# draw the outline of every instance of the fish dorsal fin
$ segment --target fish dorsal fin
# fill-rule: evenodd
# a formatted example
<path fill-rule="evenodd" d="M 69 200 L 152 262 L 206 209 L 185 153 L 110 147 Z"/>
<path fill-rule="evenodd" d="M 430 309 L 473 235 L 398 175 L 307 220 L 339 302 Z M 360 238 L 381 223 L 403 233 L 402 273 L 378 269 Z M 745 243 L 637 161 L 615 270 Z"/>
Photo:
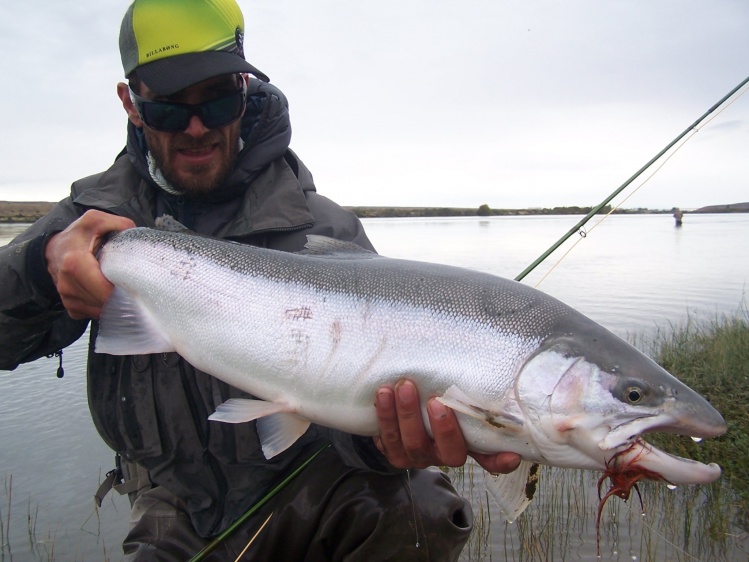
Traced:
<path fill-rule="evenodd" d="M 508 474 L 495 475 L 487 472 L 485 474 L 485 486 L 494 499 L 503 514 L 510 523 L 514 521 L 528 506 L 535 495 L 538 486 L 539 472 L 539 465 L 530 461 L 523 460 L 516 470 Z"/>
<path fill-rule="evenodd" d="M 159 230 L 170 232 L 187 233 L 193 233 L 189 229 L 169 214 L 165 214 L 155 219 L 155 227 Z"/>
<path fill-rule="evenodd" d="M 299 253 L 304 255 L 319 256 L 340 259 L 357 259 L 376 258 L 381 256 L 352 242 L 339 240 L 325 236 L 319 235 L 307 235 L 307 242 L 304 249 Z"/>
<path fill-rule="evenodd" d="M 146 309 L 142 307 L 123 290 L 116 287 L 104 305 L 99 322 L 99 329 L 95 344 L 95 352 L 116 355 L 137 355 L 155 353 L 175 352 L 175 348 L 164 332 Z"/>

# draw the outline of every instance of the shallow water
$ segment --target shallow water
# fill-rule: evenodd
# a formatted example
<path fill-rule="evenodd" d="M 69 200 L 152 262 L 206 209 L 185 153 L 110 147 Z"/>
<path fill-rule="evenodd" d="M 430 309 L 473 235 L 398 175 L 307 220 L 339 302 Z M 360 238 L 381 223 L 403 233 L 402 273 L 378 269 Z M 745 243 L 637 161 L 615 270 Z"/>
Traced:
<path fill-rule="evenodd" d="M 85 391 L 85 338 L 64 351 L 65 378 L 56 379 L 57 359 L 44 359 L 0 374 L 0 521 L 3 533 L 1 560 L 119 560 L 130 507 L 125 499 L 111 494 L 100 510 L 94 510 L 93 495 L 99 482 L 113 465 L 113 454 L 102 444 L 89 419 Z M 749 214 L 732 215 L 686 215 L 683 228 L 676 228 L 670 215 L 613 216 L 596 227 L 597 218 L 587 225 L 587 237 L 573 236 L 580 242 L 537 288 L 559 298 L 620 335 L 646 332 L 682 322 L 689 316 L 710 318 L 737 310 L 744 303 L 749 273 Z M 379 252 L 387 256 L 441 262 L 513 278 L 579 220 L 579 216 L 419 219 L 365 219 L 366 230 Z M 563 470 L 563 476 L 544 478 L 536 503 L 514 524 L 508 525 L 482 507 L 486 502 L 481 481 L 464 491 L 474 499 L 478 528 L 464 554 L 464 560 L 596 560 L 595 531 L 595 474 Z M 643 519 L 637 501 L 625 504 L 615 497 L 607 504 L 602 527 L 602 560 L 748 560 L 747 534 L 730 528 L 725 533 L 713 533 L 701 506 L 709 505 L 712 487 L 680 489 L 664 498 L 648 499 L 654 487 L 643 485 L 647 515 Z M 533 287 L 571 244 L 566 245 L 523 281 Z M 0 245 L 25 227 L 0 224 Z M 465 471 L 465 482 L 481 479 Z M 686 503 L 670 505 L 683 495 Z"/>
<path fill-rule="evenodd" d="M 463 495 L 471 499 L 475 514 L 475 530 L 461 557 L 461 561 L 498 561 L 511 560 L 519 562 L 554 561 L 687 561 L 736 562 L 749 560 L 749 533 L 736 527 L 730 489 L 720 482 L 707 486 L 686 486 L 671 490 L 661 484 L 646 482 L 638 484 L 642 499 L 642 507 L 634 489 L 628 503 L 616 497 L 610 498 L 603 508 L 600 527 L 600 558 L 598 553 L 597 524 L 598 495 L 596 490 L 599 473 L 542 467 L 538 491 L 532 505 L 513 523 L 507 523 L 494 510 L 492 500 L 487 497 L 483 482 L 483 471 L 467 469 L 465 478 L 456 475 L 455 480 Z"/>

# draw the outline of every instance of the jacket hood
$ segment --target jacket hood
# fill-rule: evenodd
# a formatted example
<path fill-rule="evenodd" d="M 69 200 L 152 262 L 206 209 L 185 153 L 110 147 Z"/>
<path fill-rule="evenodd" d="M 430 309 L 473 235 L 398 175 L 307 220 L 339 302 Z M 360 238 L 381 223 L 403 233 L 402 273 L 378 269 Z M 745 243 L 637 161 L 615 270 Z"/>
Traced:
<path fill-rule="evenodd" d="M 265 167 L 275 159 L 284 155 L 289 146 L 291 138 L 291 126 L 286 96 L 277 87 L 259 80 L 251 79 L 248 87 L 246 111 L 242 119 L 241 137 L 245 144 L 240 152 L 234 170 L 225 185 L 211 194 L 210 200 L 219 201 L 235 197 L 244 190 L 249 182 Z M 140 175 L 155 186 L 149 172 L 146 157 L 148 151 L 143 130 L 128 121 L 127 156 Z"/>

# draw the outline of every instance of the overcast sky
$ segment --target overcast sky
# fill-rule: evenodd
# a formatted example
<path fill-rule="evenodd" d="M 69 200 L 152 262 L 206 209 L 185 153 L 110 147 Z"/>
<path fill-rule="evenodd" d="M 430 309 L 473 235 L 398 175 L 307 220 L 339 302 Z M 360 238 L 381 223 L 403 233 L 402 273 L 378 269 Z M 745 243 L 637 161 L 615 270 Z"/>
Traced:
<path fill-rule="evenodd" d="M 507 208 L 597 204 L 749 75 L 749 0 L 277 0 L 240 0 L 246 23 L 245 51 L 248 59 L 289 96 L 293 129 L 292 146 L 312 171 L 319 191 L 343 205 L 450 206 Z M 28 0 L 0 3 L 1 137 L 0 200 L 59 200 L 67 195 L 72 180 L 106 169 L 124 144 L 126 119 L 114 89 L 123 76 L 117 44 L 120 22 L 130 0 Z M 682 208 L 749 201 L 749 95 L 743 96 L 704 126 L 623 207 Z"/>

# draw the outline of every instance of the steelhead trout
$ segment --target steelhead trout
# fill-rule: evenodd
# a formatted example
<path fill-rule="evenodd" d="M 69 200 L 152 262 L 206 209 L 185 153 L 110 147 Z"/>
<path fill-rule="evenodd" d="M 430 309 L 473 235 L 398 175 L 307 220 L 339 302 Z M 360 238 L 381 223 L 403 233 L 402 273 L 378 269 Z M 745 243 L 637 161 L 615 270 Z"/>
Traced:
<path fill-rule="evenodd" d="M 311 422 L 363 436 L 379 433 L 373 404 L 377 388 L 407 377 L 417 385 L 427 426 L 426 401 L 434 396 L 455 411 L 470 450 L 485 453 L 512 451 L 524 457 L 521 468 L 489 484 L 507 518 L 512 520 L 529 504 L 525 485 L 535 463 L 603 471 L 610 475 L 637 474 L 676 485 L 714 482 L 720 475 L 720 467 L 671 456 L 652 447 L 640 437 L 644 432 L 662 431 L 702 438 L 719 436 L 727 429 L 722 416 L 705 400 L 638 350 L 562 302 L 517 282 L 463 268 L 383 257 L 346 242 L 310 235 L 305 252 L 289 253 L 163 230 L 136 228 L 117 233 L 100 252 L 101 271 L 116 287 L 103 309 L 96 346 L 97 353 L 128 355 L 176 351 L 195 367 L 258 398 L 232 399 L 219 406 L 209 419 L 234 423 L 254 421 L 267 459 L 286 449 L 305 432 Z"/>

